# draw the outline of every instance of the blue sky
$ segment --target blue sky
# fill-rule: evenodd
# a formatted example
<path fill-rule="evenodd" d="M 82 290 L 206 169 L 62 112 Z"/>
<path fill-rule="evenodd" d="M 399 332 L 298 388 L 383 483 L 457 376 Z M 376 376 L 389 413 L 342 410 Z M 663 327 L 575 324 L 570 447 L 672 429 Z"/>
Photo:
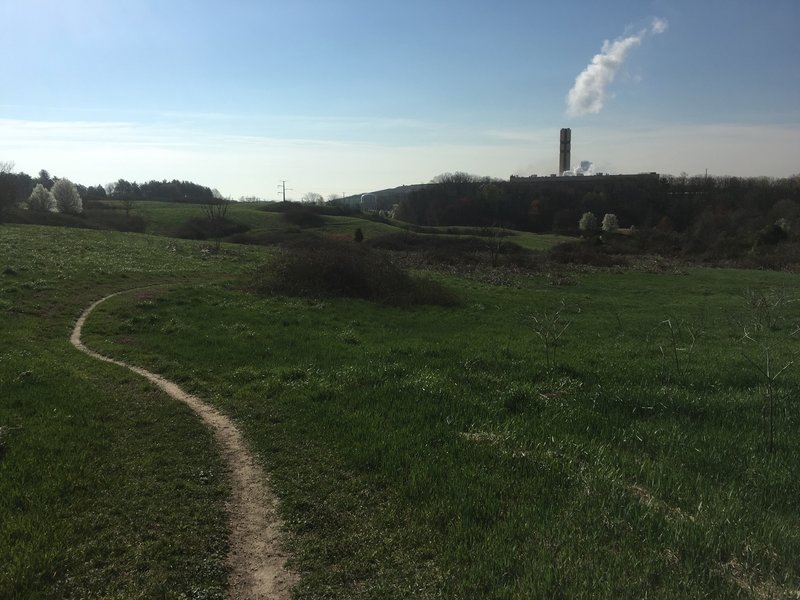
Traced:
<path fill-rule="evenodd" d="M 556 170 L 558 129 L 572 127 L 573 161 L 592 160 L 597 170 L 618 173 L 647 171 L 782 176 L 800 172 L 800 35 L 800 3 L 796 0 L 661 0 L 552 3 L 499 0 L 424 1 L 298 0 L 279 2 L 151 0 L 0 0 L 0 50 L 4 59 L 0 89 L 0 160 L 14 160 L 18 169 L 34 174 L 40 169 L 90 185 L 116 180 L 189 179 L 219 189 L 224 195 L 276 198 L 278 182 L 285 179 L 296 199 L 308 192 L 348 194 L 425 181 L 442 172 L 459 170 L 505 178 L 512 174 L 549 174 Z M 594 62 L 607 66 L 600 109 L 585 113 L 568 112 L 567 95 L 596 56 L 624 41 L 624 55 L 605 55 Z"/>

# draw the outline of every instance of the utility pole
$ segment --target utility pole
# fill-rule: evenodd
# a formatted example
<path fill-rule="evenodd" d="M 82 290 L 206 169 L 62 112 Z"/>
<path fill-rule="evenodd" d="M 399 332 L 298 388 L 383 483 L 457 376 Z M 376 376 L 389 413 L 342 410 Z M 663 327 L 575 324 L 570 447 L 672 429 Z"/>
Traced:
<path fill-rule="evenodd" d="M 292 188 L 286 188 L 286 181 L 282 180 L 280 184 L 278 184 L 278 188 L 282 193 L 282 198 L 283 202 L 286 202 L 286 193 L 287 189 L 292 192 Z"/>

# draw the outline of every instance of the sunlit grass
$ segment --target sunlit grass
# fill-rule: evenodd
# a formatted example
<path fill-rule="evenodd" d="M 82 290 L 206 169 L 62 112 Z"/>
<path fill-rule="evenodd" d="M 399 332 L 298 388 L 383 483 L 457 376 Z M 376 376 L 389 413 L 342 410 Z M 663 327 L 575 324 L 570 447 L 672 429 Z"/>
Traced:
<path fill-rule="evenodd" d="M 249 273 L 269 255 L 266 249 L 228 244 L 216 255 L 203 244 L 154 236 L 23 226 L 0 227 L 0 388 L 0 512 L 0 596 L 222 597 L 225 580 L 224 473 L 208 434 L 189 412 L 122 370 L 77 353 L 66 341 L 73 322 L 84 306 L 111 291 L 161 283 L 160 288 L 116 297 L 92 316 L 87 325 L 88 345 L 171 377 L 234 417 L 271 474 L 290 533 L 295 565 L 303 574 L 299 597 L 728 597 L 745 594 L 788 598 L 800 588 L 797 406 L 790 401 L 800 381 L 794 367 L 776 382 L 781 401 L 775 448 L 769 453 L 760 376 L 745 359 L 740 325 L 747 316 L 746 289 L 783 289 L 788 299 L 798 298 L 800 287 L 789 274 L 724 270 L 693 270 L 680 274 L 598 272 L 561 278 L 518 278 L 499 286 L 438 275 L 462 300 L 458 307 L 393 308 L 363 301 L 260 298 L 245 290 Z M 551 367 L 529 318 L 558 308 L 569 322 Z M 800 320 L 799 304 L 790 300 L 770 331 L 775 356 L 790 356 L 799 341 L 788 335 Z"/>
<path fill-rule="evenodd" d="M 182 203 L 146 201 L 135 201 L 131 214 L 145 218 L 145 232 L 156 235 L 172 235 L 180 229 L 181 225 L 191 219 L 203 217 L 202 205 Z M 324 226 L 306 230 L 322 235 L 344 239 L 353 239 L 356 229 L 361 229 L 365 239 L 371 239 L 381 235 L 406 231 L 406 225 L 398 221 L 383 222 L 357 216 L 336 216 L 324 215 Z M 256 203 L 234 203 L 230 205 L 227 216 L 233 220 L 250 227 L 250 234 L 257 238 L 259 234 L 293 231 L 298 229 L 283 218 L 282 213 L 263 210 L 264 205 Z M 528 232 L 509 232 L 513 235 L 505 238 L 531 250 L 545 250 L 556 244 L 573 239 L 568 237 L 554 234 L 536 234 Z M 452 228 L 444 227 L 427 227 L 422 235 L 440 235 L 453 237 Z M 122 208 L 118 201 L 110 200 L 106 202 L 118 211 Z"/>
<path fill-rule="evenodd" d="M 299 566 L 305 573 L 298 595 L 342 597 L 640 597 L 733 596 L 747 587 L 785 592 L 798 589 L 798 524 L 796 408 L 788 404 L 777 453 L 767 453 L 757 375 L 744 368 L 734 316 L 741 312 L 743 286 L 797 288 L 790 276 L 774 273 L 696 270 L 680 275 L 602 273 L 576 276 L 575 285 L 554 288 L 544 279 L 518 280 L 516 287 L 493 287 L 451 278 L 447 282 L 463 296 L 461 307 L 396 309 L 358 301 L 261 299 L 244 292 L 183 286 L 144 305 L 129 297 L 115 298 L 90 325 L 90 343 L 183 380 L 236 418 L 265 460 L 282 499 Z M 552 369 L 548 369 L 541 343 L 528 325 L 527 315 L 560 306 L 571 323 Z M 663 350 L 670 339 L 658 326 L 667 318 L 697 326 L 703 333 L 679 374 L 663 363 Z M 799 383 L 796 371 L 782 383 L 787 392 Z M 798 306 L 790 306 L 786 324 L 798 318 Z"/>
<path fill-rule="evenodd" d="M 2 431 L 0 470 L 0 597 L 190 597 L 221 598 L 225 592 L 227 543 L 225 471 L 209 433 L 189 410 L 158 392 L 137 377 L 78 353 L 67 341 L 73 322 L 88 304 L 111 291 L 156 283 L 206 281 L 241 268 L 255 257 L 255 250 L 239 248 L 211 256 L 199 244 L 149 236 L 46 227 L 0 226 L 0 427 Z"/>

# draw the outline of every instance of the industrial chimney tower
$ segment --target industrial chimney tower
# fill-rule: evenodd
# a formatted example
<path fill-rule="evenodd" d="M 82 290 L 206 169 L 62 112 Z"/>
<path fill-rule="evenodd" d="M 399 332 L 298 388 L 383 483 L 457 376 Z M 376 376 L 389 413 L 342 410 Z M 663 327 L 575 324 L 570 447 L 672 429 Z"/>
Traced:
<path fill-rule="evenodd" d="M 560 132 L 560 142 L 559 165 L 558 176 L 562 175 L 567 171 L 571 171 L 570 162 L 571 138 L 571 129 L 567 128 L 562 128 Z"/>

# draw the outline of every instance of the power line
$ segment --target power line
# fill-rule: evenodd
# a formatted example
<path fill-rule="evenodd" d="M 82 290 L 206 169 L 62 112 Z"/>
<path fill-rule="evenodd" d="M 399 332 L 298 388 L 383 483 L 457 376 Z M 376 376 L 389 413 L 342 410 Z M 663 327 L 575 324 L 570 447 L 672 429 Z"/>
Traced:
<path fill-rule="evenodd" d="M 286 202 L 286 191 L 292 191 L 292 188 L 286 188 L 286 181 L 282 180 L 280 184 L 278 184 L 278 190 L 282 192 L 282 196 L 283 202 Z"/>

